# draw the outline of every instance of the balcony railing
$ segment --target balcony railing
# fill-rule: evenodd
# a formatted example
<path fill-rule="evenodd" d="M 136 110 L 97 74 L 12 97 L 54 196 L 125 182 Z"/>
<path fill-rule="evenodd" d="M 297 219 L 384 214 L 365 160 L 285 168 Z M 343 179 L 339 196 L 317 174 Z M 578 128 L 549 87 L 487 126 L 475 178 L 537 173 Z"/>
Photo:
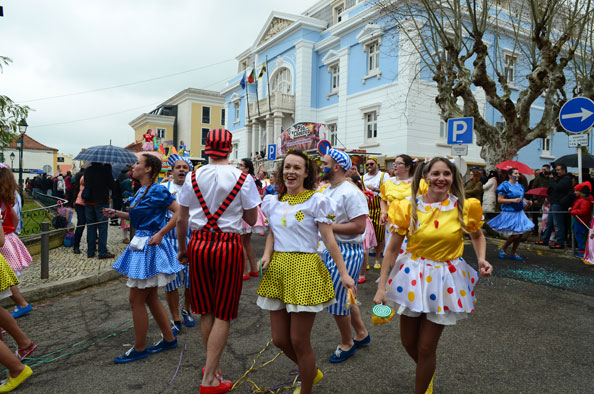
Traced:
<path fill-rule="evenodd" d="M 269 108 L 268 97 L 262 99 L 257 102 L 250 103 L 250 115 L 252 118 L 257 117 L 260 115 L 265 115 L 269 113 L 269 109 L 273 112 L 295 113 L 295 96 L 291 94 L 287 94 L 278 92 L 273 92 L 270 96 L 270 106 Z M 258 113 L 258 102 L 260 111 L 258 115 Z"/>

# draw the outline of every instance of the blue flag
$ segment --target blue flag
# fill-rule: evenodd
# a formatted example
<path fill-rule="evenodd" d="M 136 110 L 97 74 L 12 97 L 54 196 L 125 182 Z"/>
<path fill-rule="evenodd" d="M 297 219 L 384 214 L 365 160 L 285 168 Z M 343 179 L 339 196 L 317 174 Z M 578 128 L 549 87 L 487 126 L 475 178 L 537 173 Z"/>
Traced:
<path fill-rule="evenodd" d="M 245 90 L 246 82 L 245 77 L 245 73 L 244 73 L 240 82 L 240 84 L 243 90 L 244 88 Z"/>

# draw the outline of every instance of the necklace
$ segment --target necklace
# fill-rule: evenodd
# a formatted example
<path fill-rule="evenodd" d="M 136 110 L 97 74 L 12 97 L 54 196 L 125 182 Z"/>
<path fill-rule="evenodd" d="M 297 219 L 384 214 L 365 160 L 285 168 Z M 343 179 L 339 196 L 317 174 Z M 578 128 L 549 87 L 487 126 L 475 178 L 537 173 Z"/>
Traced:
<path fill-rule="evenodd" d="M 439 224 L 439 219 L 438 221 L 441 212 L 442 210 L 444 200 L 445 202 L 448 198 L 448 195 L 442 200 L 441 201 L 430 202 L 429 197 L 426 193 L 425 197 L 427 198 L 429 204 L 437 203 L 439 202 L 439 209 L 436 216 L 434 220 L 434 225 L 436 229 L 438 228 Z M 433 213 L 433 208 L 432 211 Z"/>

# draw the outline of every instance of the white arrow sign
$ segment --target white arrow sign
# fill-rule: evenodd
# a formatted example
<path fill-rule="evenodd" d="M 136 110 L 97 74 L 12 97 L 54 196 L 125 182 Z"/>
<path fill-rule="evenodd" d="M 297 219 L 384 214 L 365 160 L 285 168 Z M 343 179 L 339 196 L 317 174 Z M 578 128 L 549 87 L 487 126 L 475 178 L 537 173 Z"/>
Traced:
<path fill-rule="evenodd" d="M 581 108 L 581 112 L 577 113 L 568 114 L 562 115 L 562 119 L 582 118 L 581 120 L 582 122 L 589 117 L 594 113 L 584 108 Z"/>

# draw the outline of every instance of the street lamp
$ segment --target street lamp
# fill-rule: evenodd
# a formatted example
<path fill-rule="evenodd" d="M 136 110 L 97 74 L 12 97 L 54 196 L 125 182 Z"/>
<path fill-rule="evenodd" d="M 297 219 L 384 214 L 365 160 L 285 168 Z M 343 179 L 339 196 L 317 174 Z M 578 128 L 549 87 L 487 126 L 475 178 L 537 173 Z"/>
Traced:
<path fill-rule="evenodd" d="M 19 142 L 19 181 L 19 186 L 21 199 L 21 203 L 24 204 L 23 187 L 23 165 L 22 161 L 23 157 L 24 139 L 24 135 L 26 132 L 28 125 L 23 117 L 18 125 L 20 133 Z"/>
<path fill-rule="evenodd" d="M 11 163 L 11 169 L 14 168 L 14 164 L 13 164 L 15 157 L 15 155 L 13 151 L 10 155 Z"/>

